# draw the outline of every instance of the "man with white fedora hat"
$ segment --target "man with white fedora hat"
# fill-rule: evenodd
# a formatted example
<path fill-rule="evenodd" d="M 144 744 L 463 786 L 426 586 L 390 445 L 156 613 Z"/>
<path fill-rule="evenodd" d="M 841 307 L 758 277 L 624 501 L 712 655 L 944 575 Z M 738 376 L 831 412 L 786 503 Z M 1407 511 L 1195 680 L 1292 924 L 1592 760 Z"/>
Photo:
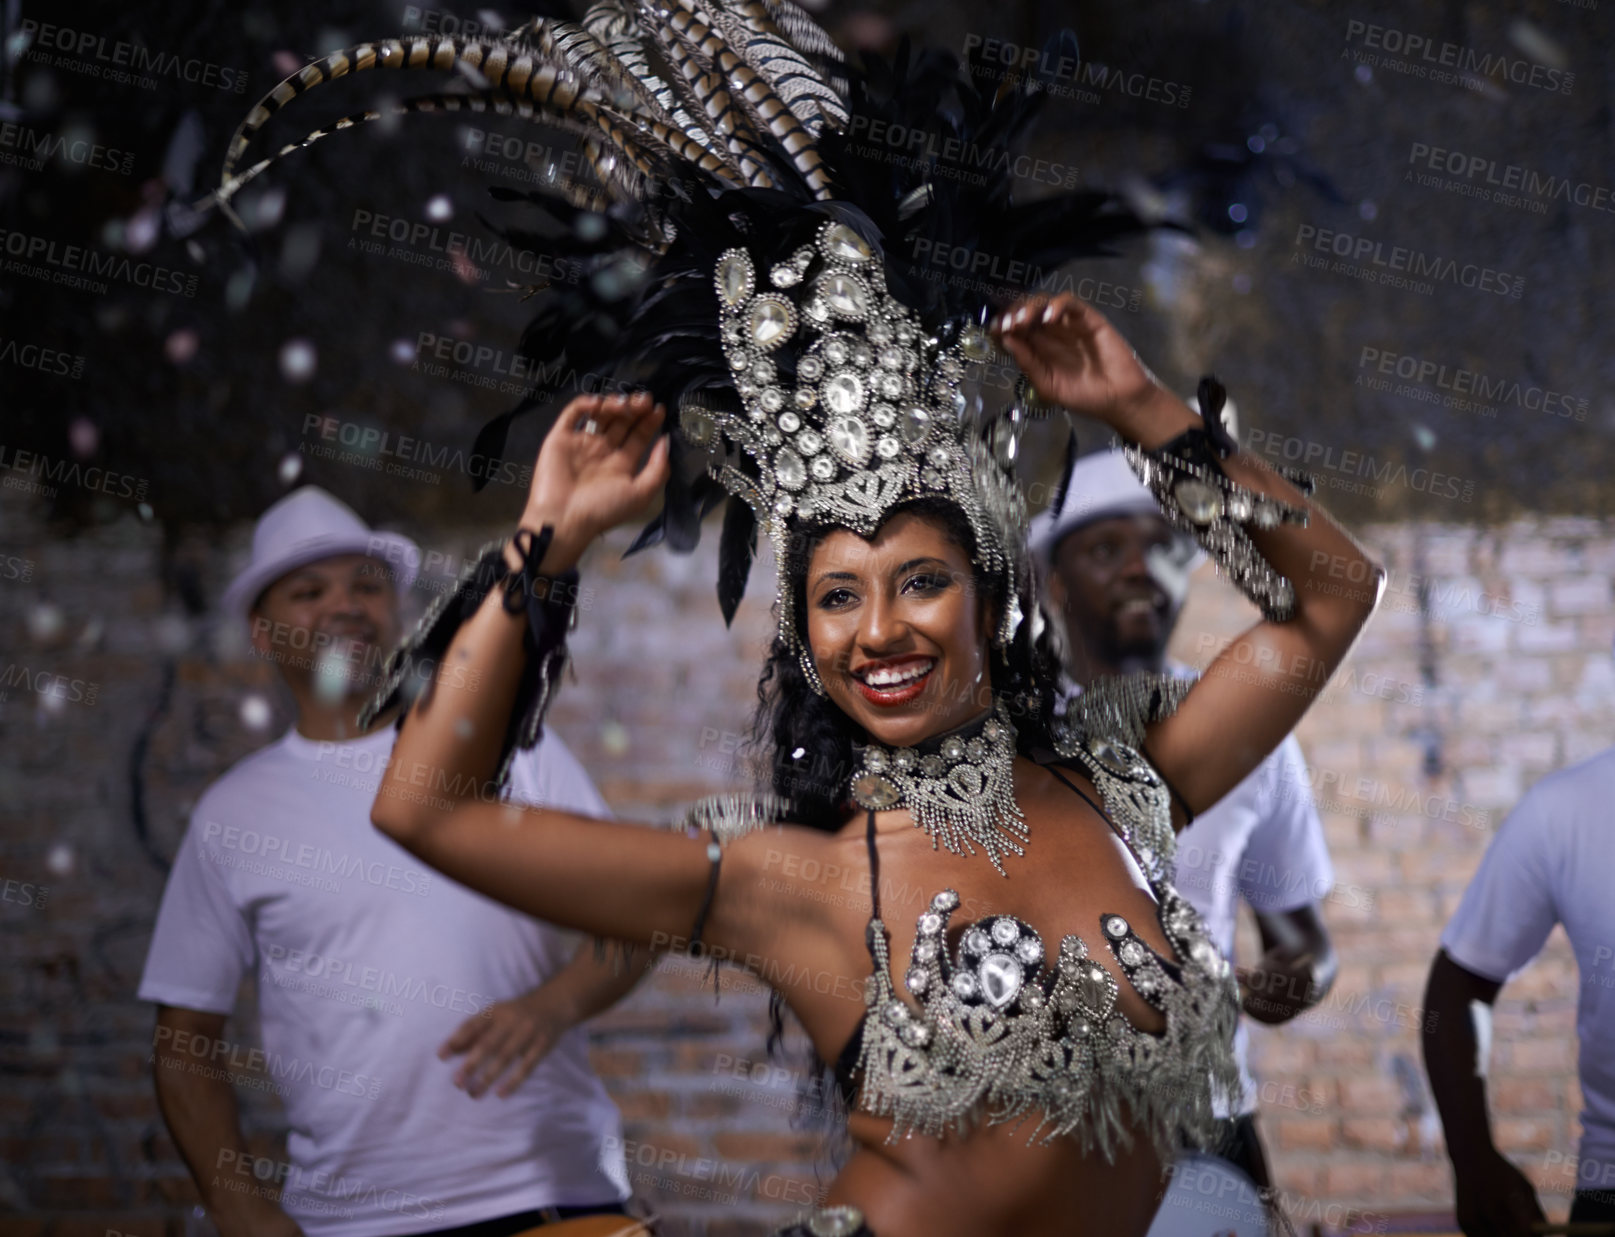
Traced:
<path fill-rule="evenodd" d="M 1245 1012 L 1265 1023 L 1286 1022 L 1321 999 L 1334 979 L 1336 958 L 1316 905 L 1333 885 L 1333 873 L 1298 742 L 1291 734 L 1246 780 L 1177 835 L 1176 888 L 1200 911 L 1224 956 L 1233 957 L 1238 898 L 1243 897 L 1255 914 L 1264 953 L 1254 968 L 1238 968 Z M 1028 536 L 1045 585 L 1051 619 L 1065 635 L 1065 673 L 1073 695 L 1100 677 L 1138 672 L 1192 674 L 1165 654 L 1187 594 L 1190 573 L 1205 557 L 1189 536 L 1173 529 L 1118 449 L 1088 454 L 1075 462 L 1061 503 L 1033 519 Z M 1247 1035 L 1242 1025 L 1235 1038 L 1244 1089 L 1240 1111 L 1230 1113 L 1222 1153 L 1266 1192 L 1271 1181 L 1254 1120 L 1259 1093 L 1246 1065 Z"/>
<path fill-rule="evenodd" d="M 620 1212 L 628 1192 L 619 1114 L 588 1065 L 587 1040 L 576 1025 L 621 997 L 639 976 L 575 940 L 425 869 L 370 824 L 371 805 L 396 739 L 390 715 L 361 731 L 356 715 L 378 684 L 381 659 L 400 637 L 399 604 L 413 580 L 420 553 L 408 538 L 373 530 L 330 493 L 308 485 L 276 502 L 257 523 L 250 562 L 224 593 L 224 610 L 249 626 L 254 649 L 275 662 L 295 702 L 296 722 L 280 739 L 236 764 L 202 794 L 173 863 L 138 994 L 158 1004 L 153 1060 L 159 1105 L 222 1237 L 298 1234 L 334 1237 L 443 1233 L 494 1237 L 585 1214 Z M 517 754 L 509 779 L 511 797 L 604 817 L 608 808 L 561 740 L 547 732 L 535 749 Z M 238 1086 L 276 1091 L 287 1109 L 287 1159 L 283 1162 L 250 1153 L 236 1110 Z M 225 1036 L 241 979 L 255 978 L 262 1047 Z"/>

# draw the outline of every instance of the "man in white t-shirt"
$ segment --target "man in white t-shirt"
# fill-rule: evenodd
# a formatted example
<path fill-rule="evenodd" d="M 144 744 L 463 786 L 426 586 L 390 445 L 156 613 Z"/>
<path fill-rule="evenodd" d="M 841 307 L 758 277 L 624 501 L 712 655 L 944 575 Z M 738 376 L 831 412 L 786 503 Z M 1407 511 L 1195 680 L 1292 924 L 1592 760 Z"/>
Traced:
<path fill-rule="evenodd" d="M 1536 958 L 1555 925 L 1562 923 L 1577 961 L 1580 979 L 1577 1013 L 1583 1133 L 1574 1166 L 1575 1192 L 1570 1221 L 1615 1222 L 1615 838 L 1608 813 L 1615 800 L 1615 748 L 1537 781 L 1502 823 L 1445 931 L 1428 981 L 1423 1042 L 1425 1060 L 1454 1168 L 1457 1219 L 1468 1237 L 1525 1237 L 1544 1216 L 1531 1183 L 1494 1145 L 1484 1089 L 1491 1037 L 1491 1007 L 1501 986 Z"/>
<path fill-rule="evenodd" d="M 425 868 L 370 824 L 371 805 L 396 738 L 391 716 L 358 732 L 357 711 L 377 685 L 379 660 L 399 637 L 399 601 L 413 578 L 419 552 L 404 538 L 374 531 L 326 491 L 306 486 L 271 506 L 256 526 L 251 563 L 225 594 L 225 610 L 249 620 L 255 650 L 276 663 L 296 705 L 296 723 L 279 740 L 239 762 L 208 788 L 195 807 L 165 889 L 138 995 L 159 1005 L 152 1060 L 164 1117 L 222 1237 L 373 1237 L 444 1232 L 493 1237 L 579 1214 L 620 1212 L 628 1191 L 618 1112 L 588 1064 L 586 1035 L 575 1025 L 623 996 L 638 976 L 559 930 L 519 914 Z M 607 807 L 561 740 L 548 734 L 513 763 L 511 797 L 604 817 Z M 236 1086 L 273 1090 L 283 1099 L 288 1127 L 286 1162 L 250 1155 L 238 1117 Z M 262 1047 L 253 1049 L 223 1033 L 245 975 L 256 980 Z"/>
<path fill-rule="evenodd" d="M 1194 819 L 1177 837 L 1176 888 L 1197 908 L 1224 957 L 1233 958 L 1238 897 L 1253 909 L 1264 953 L 1254 968 L 1238 968 L 1244 1012 L 1264 1023 L 1284 1023 L 1321 1000 L 1334 980 L 1336 957 L 1316 904 L 1333 885 L 1333 873 L 1298 743 L 1292 734 L 1223 800 Z M 1030 528 L 1031 546 L 1045 578 L 1049 609 L 1065 633 L 1065 672 L 1074 693 L 1101 676 L 1143 672 L 1193 673 L 1165 657 L 1199 553 L 1189 539 L 1173 530 L 1118 450 L 1106 450 L 1076 460 L 1061 506 L 1036 516 Z M 1258 1091 L 1246 1065 L 1247 1037 L 1242 1024 L 1234 1042 L 1244 1090 L 1239 1112 L 1229 1113 L 1221 1152 L 1266 1192 L 1272 1183 L 1255 1125 Z"/>

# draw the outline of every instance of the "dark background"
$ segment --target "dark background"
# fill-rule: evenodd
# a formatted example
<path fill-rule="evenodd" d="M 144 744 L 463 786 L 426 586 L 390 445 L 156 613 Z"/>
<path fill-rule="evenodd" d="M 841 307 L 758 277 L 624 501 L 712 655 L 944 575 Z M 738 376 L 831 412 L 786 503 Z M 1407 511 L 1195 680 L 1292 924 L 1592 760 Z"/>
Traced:
<path fill-rule="evenodd" d="M 1082 271 L 1147 293 L 1135 311 L 1112 314 L 1159 372 L 1185 391 L 1204 368 L 1226 380 L 1245 424 L 1298 451 L 1366 452 L 1382 480 L 1390 461 L 1435 468 L 1455 482 L 1340 485 L 1327 501 L 1347 518 L 1495 519 L 1519 510 L 1607 512 L 1610 429 L 1609 212 L 1551 198 L 1538 214 L 1419 185 L 1408 177 L 1415 142 L 1596 186 L 1611 183 L 1611 15 L 1562 3 L 1405 5 L 1146 3 L 915 5 L 858 9 L 836 2 L 818 16 L 844 45 L 890 49 L 904 33 L 959 51 L 972 35 L 1034 47 L 1063 24 L 1077 29 L 1084 59 L 1188 89 L 1187 108 L 1102 89 L 1100 103 L 1054 98 L 1045 111 L 1034 153 L 1076 168 L 1084 182 L 1160 194 L 1198 229 L 1191 245 L 1142 244 Z M 78 379 L 4 366 L 5 445 L 103 466 L 142 481 L 149 516 L 171 531 L 251 517 L 288 486 L 287 457 L 322 441 L 308 418 L 322 415 L 467 451 L 477 428 L 514 398 L 411 367 L 421 335 L 454 336 L 511 352 L 528 310 L 497 269 L 458 277 L 350 248 L 358 210 L 426 222 L 432 200 L 453 210 L 444 227 L 472 233 L 518 209 L 489 198 L 489 184 L 521 185 L 524 164 L 505 159 L 493 177 L 465 165 L 467 129 L 494 130 L 563 151 L 567 144 L 515 119 L 421 116 L 336 135 L 272 168 L 238 203 L 257 228 L 248 242 L 215 218 L 186 241 L 156 227 L 168 198 L 190 199 L 215 183 L 228 135 L 255 99 L 312 55 L 363 39 L 522 13 L 344 1 L 314 4 L 23 5 L 20 17 L 215 65 L 220 81 L 245 78 L 245 93 L 159 75 L 154 88 L 107 82 L 82 69 L 40 64 L 13 19 L 0 108 L 35 134 L 84 136 L 129 157 L 127 174 L 53 158 L 40 170 L 0 168 L 0 206 L 7 231 L 137 255 L 197 278 L 194 298 L 110 282 L 105 297 L 7 273 L 0 280 L 6 339 L 44 344 L 84 358 Z M 1524 277 L 1518 300 L 1439 281 L 1428 296 L 1296 265 L 1298 229 L 1312 226 Z M 1357 385 L 1364 347 L 1566 394 L 1585 409 L 1582 421 L 1505 404 L 1489 417 Z M 1380 69 L 1358 76 L 1359 22 L 1575 73 L 1570 94 L 1492 79 L 1470 89 Z M 306 455 L 296 480 L 332 483 L 375 520 L 503 514 L 517 500 L 500 484 L 473 498 L 468 477 L 427 485 Z M 416 75 L 369 73 L 324 88 L 275 119 L 251 158 L 344 113 L 433 84 Z M 61 485 L 50 504 L 63 525 L 104 521 L 133 504 L 129 495 Z M 317 367 L 306 381 L 290 381 L 278 360 L 285 343 L 312 343 Z M 511 458 L 528 462 L 544 423 L 531 417 L 512 435 Z M 1029 177 L 1016 190 L 1030 197 L 1047 190 Z"/>

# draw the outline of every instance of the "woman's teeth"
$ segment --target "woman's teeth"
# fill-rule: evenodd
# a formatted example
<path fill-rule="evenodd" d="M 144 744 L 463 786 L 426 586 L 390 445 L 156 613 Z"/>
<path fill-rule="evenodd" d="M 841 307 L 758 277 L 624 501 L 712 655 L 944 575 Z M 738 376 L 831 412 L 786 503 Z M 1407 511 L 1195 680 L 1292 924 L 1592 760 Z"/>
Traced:
<path fill-rule="evenodd" d="M 909 664 L 901 667 L 881 668 L 860 672 L 857 677 L 870 686 L 879 687 L 888 687 L 899 686 L 913 681 L 930 672 L 935 663 L 933 659 Z"/>

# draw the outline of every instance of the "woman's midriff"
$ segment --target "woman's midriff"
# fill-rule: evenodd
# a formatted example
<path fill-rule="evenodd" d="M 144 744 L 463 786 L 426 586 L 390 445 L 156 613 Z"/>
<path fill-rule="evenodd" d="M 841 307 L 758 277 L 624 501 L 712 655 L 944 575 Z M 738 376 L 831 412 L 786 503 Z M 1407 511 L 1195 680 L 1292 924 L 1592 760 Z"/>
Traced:
<path fill-rule="evenodd" d="M 1144 1237 L 1165 1187 L 1160 1162 L 1147 1140 L 1136 1131 L 1131 1149 L 1118 1149 L 1113 1164 L 1097 1152 L 1083 1155 L 1074 1135 L 1028 1145 L 1034 1122 L 978 1127 L 965 1137 L 938 1139 L 917 1134 L 893 1144 L 886 1143 L 890 1120 L 853 1112 L 848 1127 L 857 1149 L 831 1187 L 826 1203 L 859 1206 L 877 1237 Z"/>

